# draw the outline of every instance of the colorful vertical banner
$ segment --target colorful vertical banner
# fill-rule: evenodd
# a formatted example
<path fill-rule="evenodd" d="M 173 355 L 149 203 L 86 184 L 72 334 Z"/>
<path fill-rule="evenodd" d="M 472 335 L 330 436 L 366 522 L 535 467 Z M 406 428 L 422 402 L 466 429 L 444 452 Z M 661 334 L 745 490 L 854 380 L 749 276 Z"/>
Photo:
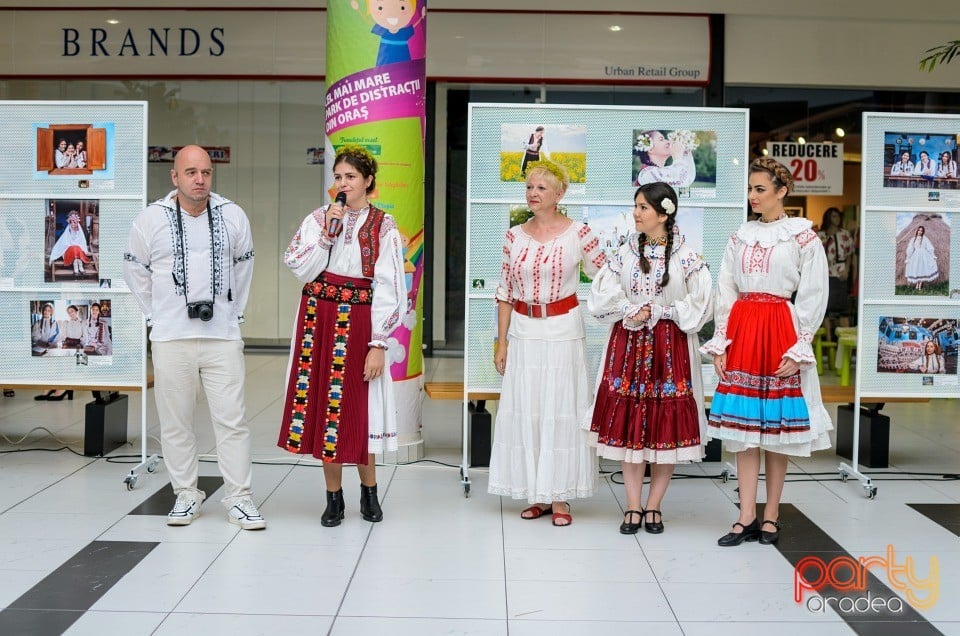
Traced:
<path fill-rule="evenodd" d="M 405 243 L 405 273 L 408 292 L 407 313 L 391 337 L 390 360 L 400 417 L 399 428 L 400 446 L 420 443 L 422 368 L 422 286 L 423 264 L 426 0 L 329 0 L 327 4 L 327 92 L 325 102 L 325 159 L 326 183 L 332 184 L 333 159 L 338 148 L 346 144 L 361 144 L 376 157 L 379 167 L 372 202 L 395 218 Z M 328 197 L 332 199 L 336 192 L 328 189 Z"/>

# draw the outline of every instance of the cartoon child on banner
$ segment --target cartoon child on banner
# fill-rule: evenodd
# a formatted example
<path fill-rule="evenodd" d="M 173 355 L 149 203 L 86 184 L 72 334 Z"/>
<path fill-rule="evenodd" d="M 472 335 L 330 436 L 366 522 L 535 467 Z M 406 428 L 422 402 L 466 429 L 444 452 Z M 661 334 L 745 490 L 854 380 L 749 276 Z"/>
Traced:
<path fill-rule="evenodd" d="M 418 43 L 416 28 L 426 15 L 425 0 L 367 0 L 367 14 L 372 18 L 374 25 L 371 32 L 380 38 L 380 45 L 376 62 L 377 67 L 400 62 L 406 62 L 424 57 L 424 47 Z M 360 10 L 357 0 L 351 0 L 351 7 L 355 10 Z"/>

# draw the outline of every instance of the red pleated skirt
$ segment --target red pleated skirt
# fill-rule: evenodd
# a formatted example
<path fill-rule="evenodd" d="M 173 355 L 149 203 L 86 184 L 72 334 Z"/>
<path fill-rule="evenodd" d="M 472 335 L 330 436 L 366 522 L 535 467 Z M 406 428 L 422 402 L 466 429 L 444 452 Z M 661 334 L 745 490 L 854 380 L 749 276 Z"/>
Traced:
<path fill-rule="evenodd" d="M 344 277 L 324 272 L 316 281 L 305 284 L 298 313 L 297 330 L 293 343 L 292 361 L 283 408 L 283 418 L 278 445 L 293 453 L 310 454 L 329 463 L 367 464 L 368 458 L 369 429 L 368 422 L 368 383 L 363 380 L 363 370 L 372 333 L 371 309 L 372 291 L 369 279 Z"/>
<path fill-rule="evenodd" d="M 711 436 L 764 447 L 769 445 L 809 441 L 810 426 L 809 413 L 802 393 L 800 373 L 781 378 L 775 375 L 784 355 L 798 341 L 788 300 L 763 293 L 742 293 L 731 309 L 725 336 L 733 342 L 727 349 L 725 379 L 720 381 L 712 399 L 708 428 Z"/>
<path fill-rule="evenodd" d="M 636 452 L 652 461 L 659 451 L 676 451 L 682 456 L 682 450 L 697 447 L 701 445 L 698 408 L 692 391 L 690 358 L 686 334 L 672 321 L 662 320 L 652 329 L 626 330 L 620 321 L 614 325 L 608 345 L 603 374 L 598 390 L 590 429 L 599 445 L 630 450 L 634 461 L 641 461 Z M 687 453 L 688 457 L 699 459 L 701 455 L 699 449 L 694 453 Z"/>

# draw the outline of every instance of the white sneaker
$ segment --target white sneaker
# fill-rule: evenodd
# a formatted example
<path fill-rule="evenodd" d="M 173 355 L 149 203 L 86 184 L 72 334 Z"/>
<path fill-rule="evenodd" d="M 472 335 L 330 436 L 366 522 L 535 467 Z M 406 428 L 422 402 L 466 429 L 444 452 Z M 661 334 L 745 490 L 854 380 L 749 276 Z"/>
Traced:
<path fill-rule="evenodd" d="M 250 498 L 242 498 L 235 503 L 228 511 L 228 518 L 230 522 L 240 526 L 243 530 L 253 530 L 264 529 L 266 526 L 266 522 L 258 510 L 256 506 Z"/>
<path fill-rule="evenodd" d="M 182 492 L 177 495 L 176 503 L 168 515 L 167 520 L 167 525 L 174 526 L 182 526 L 189 525 L 200 513 L 200 502 L 193 494 L 186 492 Z"/>

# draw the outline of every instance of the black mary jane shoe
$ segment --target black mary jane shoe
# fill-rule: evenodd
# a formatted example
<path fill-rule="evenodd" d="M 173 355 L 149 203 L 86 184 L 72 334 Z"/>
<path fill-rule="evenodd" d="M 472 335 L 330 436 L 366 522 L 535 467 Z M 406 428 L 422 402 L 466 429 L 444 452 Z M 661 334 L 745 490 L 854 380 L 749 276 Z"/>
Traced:
<path fill-rule="evenodd" d="M 619 528 L 620 533 L 625 535 L 636 534 L 643 525 L 643 510 L 626 510 L 624 513 L 624 521 Z M 639 516 L 639 522 L 635 523 L 631 523 L 635 515 Z"/>
<path fill-rule="evenodd" d="M 662 514 L 659 510 L 649 509 L 644 512 L 645 529 L 647 533 L 654 534 L 659 534 L 664 532 L 664 526 L 662 522 Z M 656 521 L 650 521 L 646 519 L 646 514 L 653 514 L 655 519 L 660 519 Z"/>
<path fill-rule="evenodd" d="M 761 525 L 761 533 L 760 532 L 759 544 L 768 545 L 776 544 L 779 538 L 780 525 L 778 521 L 768 520 L 764 520 Z M 762 529 L 767 524 L 774 526 L 775 530 L 771 532 L 766 531 Z"/>
<path fill-rule="evenodd" d="M 54 392 L 55 394 L 56 389 L 50 389 L 44 393 L 34 396 L 34 400 L 40 401 L 44 401 L 48 399 Z"/>
<path fill-rule="evenodd" d="M 327 503 L 326 508 L 321 517 L 321 525 L 325 527 L 332 527 L 339 526 L 345 515 L 345 504 L 343 498 L 343 493 L 342 488 L 335 492 L 327 491 L 326 495 Z"/>
<path fill-rule="evenodd" d="M 740 521 L 733 524 L 733 528 L 740 526 L 742 530 L 741 533 L 731 532 L 718 539 L 718 545 L 724 547 L 736 546 L 746 541 L 755 541 L 759 539 L 760 535 L 760 524 L 756 518 L 751 523 L 745 526 Z"/>
<path fill-rule="evenodd" d="M 369 486 L 363 486 L 361 483 L 361 494 L 360 507 L 362 518 L 367 521 L 376 523 L 382 521 L 383 517 L 382 509 L 378 500 L 377 491 L 377 485 Z"/>

